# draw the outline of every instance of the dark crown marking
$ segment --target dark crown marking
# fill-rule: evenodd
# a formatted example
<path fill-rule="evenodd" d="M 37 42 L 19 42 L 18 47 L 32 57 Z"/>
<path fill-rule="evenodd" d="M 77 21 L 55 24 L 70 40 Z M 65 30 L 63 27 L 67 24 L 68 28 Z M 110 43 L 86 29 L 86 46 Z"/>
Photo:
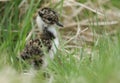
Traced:
<path fill-rule="evenodd" d="M 45 8 L 47 7 L 43 8 L 38 12 L 39 15 L 45 23 L 50 24 L 56 24 L 63 27 L 63 25 L 59 23 L 58 14 L 50 8 Z"/>
<path fill-rule="evenodd" d="M 50 30 L 49 28 L 48 30 L 49 26 L 45 27 L 47 26 L 41 26 L 43 30 L 42 34 L 41 32 L 40 34 L 38 30 L 38 33 L 34 36 L 37 38 L 33 39 L 30 39 L 32 40 L 28 41 L 23 51 L 21 52 L 20 57 L 25 61 L 31 65 L 32 63 L 36 69 L 37 68 L 38 68 L 44 64 L 44 60 L 45 52 L 47 52 L 50 56 L 51 54 L 51 53 L 49 54 L 50 51 L 53 51 L 52 47 L 53 45 L 54 42 L 55 44 L 54 39 L 58 38 L 57 37 L 55 33 L 54 35 L 54 32 L 50 31 L 51 27 Z M 59 21 L 58 16 L 56 12 L 49 8 L 45 8 L 41 9 L 38 13 L 41 18 L 40 20 L 42 23 L 41 19 L 42 19 L 44 23 L 49 24 L 49 25 L 56 24 L 60 26 L 61 26 L 63 25 L 59 23 Z M 53 28 L 51 29 L 54 29 L 54 26 Z"/>

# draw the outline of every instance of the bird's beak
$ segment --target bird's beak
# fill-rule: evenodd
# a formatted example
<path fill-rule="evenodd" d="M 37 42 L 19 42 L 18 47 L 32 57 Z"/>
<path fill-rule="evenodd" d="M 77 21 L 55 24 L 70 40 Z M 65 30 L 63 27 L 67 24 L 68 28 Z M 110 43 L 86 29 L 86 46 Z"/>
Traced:
<path fill-rule="evenodd" d="M 57 25 L 61 27 L 65 27 L 59 22 L 56 22 Z"/>

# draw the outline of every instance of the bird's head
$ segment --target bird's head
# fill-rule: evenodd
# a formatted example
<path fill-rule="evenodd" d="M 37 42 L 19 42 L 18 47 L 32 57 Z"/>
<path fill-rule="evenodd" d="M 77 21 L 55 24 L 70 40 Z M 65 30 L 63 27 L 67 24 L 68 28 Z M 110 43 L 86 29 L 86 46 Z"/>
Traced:
<path fill-rule="evenodd" d="M 40 9 L 38 13 L 39 17 L 40 16 L 44 23 L 46 23 L 48 25 L 54 25 L 55 24 L 61 27 L 63 27 L 63 26 L 59 21 L 58 14 L 50 8 L 45 7 L 45 8 Z"/>

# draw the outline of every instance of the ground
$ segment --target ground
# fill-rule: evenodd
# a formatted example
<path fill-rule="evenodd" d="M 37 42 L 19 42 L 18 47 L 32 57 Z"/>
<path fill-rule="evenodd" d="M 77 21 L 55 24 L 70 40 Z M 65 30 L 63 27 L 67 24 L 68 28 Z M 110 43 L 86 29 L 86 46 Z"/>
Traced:
<path fill-rule="evenodd" d="M 119 30 L 120 22 L 119 17 L 120 19 L 120 10 L 119 12 L 120 4 L 119 6 L 120 0 L 31 0 L 24 3 L 24 0 L 9 1 L 0 1 L 0 82 L 3 83 L 27 83 L 25 82 L 32 83 L 43 83 L 50 82 L 50 79 L 44 77 L 42 73 L 46 72 L 52 76 L 53 78 L 51 83 L 120 83 L 120 67 L 119 63 L 120 59 L 120 35 Z M 60 21 L 64 24 L 64 28 L 58 28 L 60 41 L 60 45 L 53 61 L 49 60 L 49 66 L 45 69 L 38 70 L 34 76 L 34 71 L 30 69 L 30 65 L 18 60 L 17 58 L 20 52 L 24 47 L 26 42 L 25 41 L 26 37 L 34 25 L 33 20 L 34 20 L 35 12 L 40 8 L 45 6 L 50 7 L 57 11 L 60 17 Z M 32 71 L 28 73 L 22 73 L 27 70 Z"/>

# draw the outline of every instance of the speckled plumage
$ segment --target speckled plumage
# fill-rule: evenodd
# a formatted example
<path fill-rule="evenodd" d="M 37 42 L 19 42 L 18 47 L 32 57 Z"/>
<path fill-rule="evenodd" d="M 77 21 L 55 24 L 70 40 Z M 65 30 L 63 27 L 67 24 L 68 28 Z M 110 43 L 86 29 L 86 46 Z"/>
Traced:
<path fill-rule="evenodd" d="M 44 52 L 42 52 L 46 50 L 46 52 L 49 52 L 51 50 L 52 44 L 53 39 L 55 38 L 53 34 L 45 30 L 44 29 L 44 33 L 40 34 L 38 34 L 38 37 L 29 41 L 26 45 L 25 48 L 21 54 L 21 58 L 31 64 L 35 66 L 36 67 L 42 65 L 40 64 L 44 64 L 43 63 Z"/>
<path fill-rule="evenodd" d="M 59 26 L 63 27 L 63 25 L 59 23 L 59 21 L 58 14 L 50 8 L 45 8 L 47 7 L 43 8 L 38 12 L 38 13 L 40 17 L 41 17 L 43 21 L 49 25 L 56 24 Z"/>
<path fill-rule="evenodd" d="M 56 24 L 60 26 L 62 26 L 59 22 L 58 16 L 57 13 L 49 8 L 42 8 L 38 13 L 38 17 L 35 19 L 37 19 L 36 23 L 37 23 L 39 29 L 37 34 L 35 38 L 36 39 L 32 39 L 28 41 L 25 47 L 21 53 L 20 56 L 23 60 L 28 62 L 29 64 L 34 66 L 36 68 L 37 66 L 37 68 L 42 66 L 43 65 L 45 61 L 44 62 L 45 52 L 49 53 L 47 54 L 51 56 L 53 56 L 54 55 L 53 50 L 55 53 L 55 50 L 56 52 L 55 47 L 53 42 L 57 40 L 58 43 L 57 33 L 55 29 L 55 28 L 57 28 L 52 25 Z M 56 44 L 58 47 L 57 43 Z M 40 32 L 42 33 L 39 33 Z"/>

